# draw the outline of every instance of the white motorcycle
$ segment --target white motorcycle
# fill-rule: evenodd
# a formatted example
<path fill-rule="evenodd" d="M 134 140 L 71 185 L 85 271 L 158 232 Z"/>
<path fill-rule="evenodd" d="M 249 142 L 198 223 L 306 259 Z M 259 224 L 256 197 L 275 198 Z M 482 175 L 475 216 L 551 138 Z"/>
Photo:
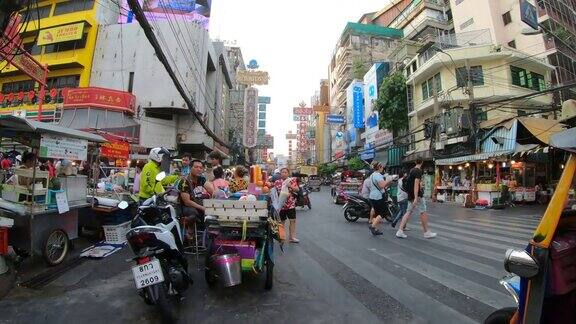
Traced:
<path fill-rule="evenodd" d="M 193 281 L 188 271 L 188 263 L 183 253 L 183 236 L 175 209 L 165 198 L 168 191 L 162 194 L 153 196 L 142 203 L 132 221 L 131 229 L 126 235 L 128 243 L 136 256 L 128 261 L 135 261 L 136 265 L 132 268 L 135 284 L 139 294 L 148 305 L 157 305 L 165 316 L 173 316 L 170 303 L 170 299 L 174 297 L 181 297 Z M 162 172 L 156 177 L 156 181 L 162 181 L 167 174 Z M 124 209 L 128 208 L 128 203 L 120 202 L 119 208 Z"/>

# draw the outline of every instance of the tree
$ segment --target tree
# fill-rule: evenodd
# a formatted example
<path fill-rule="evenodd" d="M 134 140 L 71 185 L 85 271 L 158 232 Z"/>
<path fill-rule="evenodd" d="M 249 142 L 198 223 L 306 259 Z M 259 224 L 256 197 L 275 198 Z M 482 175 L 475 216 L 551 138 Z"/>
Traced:
<path fill-rule="evenodd" d="M 362 160 L 357 156 L 352 158 L 348 161 L 348 166 L 351 171 L 358 171 L 364 169 L 366 165 L 364 161 Z"/>
<path fill-rule="evenodd" d="M 387 129 L 391 131 L 396 137 L 400 131 L 407 129 L 409 125 L 406 86 L 406 79 L 400 71 L 397 71 L 384 79 L 380 88 L 378 97 L 375 106 L 379 114 L 379 124 L 380 128 Z"/>
<path fill-rule="evenodd" d="M 328 176 L 332 175 L 336 171 L 337 167 L 336 165 L 327 163 L 324 163 L 318 167 L 318 175 L 323 176 Z"/>
<path fill-rule="evenodd" d="M 369 71 L 368 70 L 365 66 L 361 59 L 355 59 L 353 62 L 352 67 L 353 75 L 355 79 L 363 79 L 365 74 Z"/>

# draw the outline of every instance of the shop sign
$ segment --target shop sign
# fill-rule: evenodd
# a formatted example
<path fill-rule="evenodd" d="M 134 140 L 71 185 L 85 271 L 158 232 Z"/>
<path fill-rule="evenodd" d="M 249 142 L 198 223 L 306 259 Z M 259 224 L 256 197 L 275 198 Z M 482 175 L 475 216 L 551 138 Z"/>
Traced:
<path fill-rule="evenodd" d="M 314 105 L 313 108 L 314 112 L 321 113 L 329 113 L 330 111 L 330 106 L 326 105 Z"/>
<path fill-rule="evenodd" d="M 81 39 L 83 36 L 84 26 L 84 22 L 80 22 L 78 23 L 71 24 L 44 29 L 43 29 L 38 32 L 37 43 L 38 46 L 42 46 L 57 43 Z"/>
<path fill-rule="evenodd" d="M 331 114 L 326 116 L 326 123 L 331 124 L 344 124 L 345 122 L 345 117 L 342 115 Z"/>
<path fill-rule="evenodd" d="M 317 167 L 315 166 L 301 166 L 300 169 L 300 173 L 308 175 L 317 175 Z"/>
<path fill-rule="evenodd" d="M 269 80 L 268 72 L 262 71 L 239 70 L 236 74 L 236 82 L 243 84 L 250 86 L 255 85 L 267 85 Z"/>
<path fill-rule="evenodd" d="M 133 114 L 135 110 L 135 97 L 132 93 L 108 89 L 92 87 L 88 87 L 86 88 L 73 88 L 64 90 L 64 108 L 91 107 L 97 107 L 125 111 Z"/>
<path fill-rule="evenodd" d="M 270 104 L 271 102 L 271 97 L 263 96 L 259 96 L 258 99 L 258 103 L 261 104 Z"/>
<path fill-rule="evenodd" d="M 87 152 L 88 144 L 87 140 L 77 139 L 54 135 L 46 134 L 41 136 L 39 157 L 44 158 L 75 160 L 85 161 L 87 158 Z"/>
<path fill-rule="evenodd" d="M 538 21 L 536 7 L 527 0 L 520 0 L 521 21 L 525 23 L 534 29 L 539 30 Z"/>
<path fill-rule="evenodd" d="M 361 85 L 356 85 L 353 89 L 353 121 L 354 127 L 358 129 L 364 127 L 364 108 L 363 89 Z"/>
<path fill-rule="evenodd" d="M 381 129 L 376 132 L 375 136 L 375 140 L 374 144 L 379 147 L 387 147 L 392 145 L 393 138 L 393 134 L 389 131 L 385 129 Z"/>
<path fill-rule="evenodd" d="M 287 135 L 286 133 L 286 140 L 296 140 L 297 138 L 297 134 L 292 133 L 288 133 Z"/>
<path fill-rule="evenodd" d="M 30 56 L 26 54 L 22 54 L 14 56 L 10 62 L 10 63 L 33 79 L 41 84 L 44 84 L 44 68 Z"/>
<path fill-rule="evenodd" d="M 258 96 L 258 91 L 255 87 L 250 87 L 245 90 L 244 117 L 243 143 L 245 147 L 254 148 L 257 144 L 257 140 L 258 130 L 257 126 L 258 112 L 257 106 Z"/>
<path fill-rule="evenodd" d="M 129 143 L 120 141 L 112 141 L 110 142 L 106 142 L 101 145 L 101 155 L 108 158 L 119 159 L 128 159 L 130 152 L 130 147 Z"/>
<path fill-rule="evenodd" d="M 314 110 L 313 108 L 303 107 L 294 107 L 293 110 L 293 114 L 296 115 L 312 115 L 314 114 Z"/>
<path fill-rule="evenodd" d="M 308 116 L 304 115 L 294 115 L 293 118 L 294 121 L 308 121 Z"/>

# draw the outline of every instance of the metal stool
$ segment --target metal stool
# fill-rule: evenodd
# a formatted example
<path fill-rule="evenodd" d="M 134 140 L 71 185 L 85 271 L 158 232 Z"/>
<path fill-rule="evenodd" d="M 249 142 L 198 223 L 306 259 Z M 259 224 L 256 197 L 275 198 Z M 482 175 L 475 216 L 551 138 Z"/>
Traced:
<path fill-rule="evenodd" d="M 206 230 L 198 231 L 197 226 L 197 220 L 194 220 L 191 225 L 189 223 L 186 217 L 182 217 L 182 227 L 186 237 L 188 233 L 189 226 L 192 225 L 193 235 L 193 242 L 194 243 L 190 244 L 190 240 L 185 239 L 184 250 L 184 254 L 190 255 L 194 255 L 196 260 L 197 270 L 200 271 L 199 255 L 205 253 L 206 251 L 204 234 Z"/>

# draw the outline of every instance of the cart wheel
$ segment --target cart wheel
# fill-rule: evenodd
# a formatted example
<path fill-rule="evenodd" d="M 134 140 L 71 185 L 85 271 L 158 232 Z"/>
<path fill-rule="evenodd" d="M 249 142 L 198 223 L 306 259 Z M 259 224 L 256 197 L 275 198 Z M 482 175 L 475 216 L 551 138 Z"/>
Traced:
<path fill-rule="evenodd" d="M 57 229 L 50 231 L 44 242 L 43 251 L 44 257 L 47 263 L 52 266 L 60 264 L 66 257 L 68 253 L 70 247 L 70 243 L 67 235 L 65 231 L 61 229 Z"/>
<path fill-rule="evenodd" d="M 266 271 L 265 286 L 264 285 L 265 290 L 271 290 L 273 287 L 273 273 L 274 265 L 272 261 L 270 260 L 266 260 L 265 263 L 266 267 Z"/>

